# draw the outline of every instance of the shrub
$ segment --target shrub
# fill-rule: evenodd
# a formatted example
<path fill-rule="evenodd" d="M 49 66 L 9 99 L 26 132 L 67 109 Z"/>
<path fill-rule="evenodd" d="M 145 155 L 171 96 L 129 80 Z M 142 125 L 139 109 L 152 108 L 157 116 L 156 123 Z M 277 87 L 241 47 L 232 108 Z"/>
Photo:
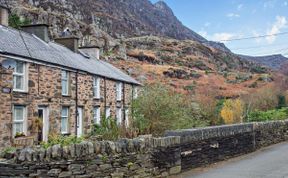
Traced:
<path fill-rule="evenodd" d="M 234 100 L 230 99 L 225 101 L 223 107 L 221 111 L 221 116 L 226 124 L 231 124 L 244 122 L 243 121 L 244 105 L 242 101 L 239 99 Z"/>
<path fill-rule="evenodd" d="M 201 114 L 193 102 L 183 95 L 177 94 L 171 90 L 164 86 L 160 84 L 156 84 L 144 87 L 143 91 L 140 97 L 133 102 L 134 113 L 133 111 L 134 122 L 133 125 L 139 129 L 140 134 L 151 134 L 158 135 L 162 134 L 166 130 L 175 129 L 190 128 L 194 127 L 207 125 L 207 121 L 203 120 Z"/>
<path fill-rule="evenodd" d="M 9 18 L 9 26 L 13 27 L 14 28 L 18 29 L 22 26 L 24 25 L 28 25 L 31 24 L 31 20 L 25 18 L 23 19 L 22 19 L 16 14 L 14 13 L 10 15 Z"/>
<path fill-rule="evenodd" d="M 265 111 L 257 111 L 249 113 L 247 120 L 249 122 L 259 122 L 266 121 L 279 120 L 283 120 L 288 118 L 288 110 L 287 108 L 283 108 L 281 109 L 277 109 Z"/>
<path fill-rule="evenodd" d="M 51 146 L 60 144 L 62 146 L 67 146 L 73 144 L 80 143 L 84 140 L 83 139 L 82 137 L 72 136 L 67 136 L 56 134 L 50 134 L 48 140 L 48 142 L 42 142 L 41 145 L 44 149 L 45 148 L 51 147 Z"/>

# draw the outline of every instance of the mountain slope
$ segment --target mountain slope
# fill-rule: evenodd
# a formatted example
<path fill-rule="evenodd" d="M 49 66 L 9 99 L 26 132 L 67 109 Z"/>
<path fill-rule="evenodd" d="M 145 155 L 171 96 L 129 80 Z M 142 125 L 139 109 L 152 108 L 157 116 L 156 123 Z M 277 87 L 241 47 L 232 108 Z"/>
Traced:
<path fill-rule="evenodd" d="M 275 70 L 277 70 L 281 69 L 282 66 L 288 63 L 288 58 L 284 57 L 285 56 L 278 54 L 280 55 L 274 55 L 264 56 L 256 57 L 240 55 L 239 56 L 244 59 L 249 61 L 256 62 L 263 65 Z"/>

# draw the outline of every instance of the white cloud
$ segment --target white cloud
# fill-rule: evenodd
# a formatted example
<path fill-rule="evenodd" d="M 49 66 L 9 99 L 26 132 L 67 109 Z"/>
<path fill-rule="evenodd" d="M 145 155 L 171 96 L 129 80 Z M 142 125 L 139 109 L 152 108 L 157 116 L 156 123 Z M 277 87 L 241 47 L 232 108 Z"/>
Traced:
<path fill-rule="evenodd" d="M 241 17 L 239 16 L 241 15 L 234 13 L 228 13 L 226 16 L 230 18 L 230 19 L 235 18 Z"/>
<path fill-rule="evenodd" d="M 238 12 L 239 11 L 243 8 L 243 4 L 239 4 L 237 7 Z"/>
<path fill-rule="evenodd" d="M 264 9 L 273 8 L 275 7 L 276 0 L 270 0 L 263 3 L 263 5 Z"/>
<path fill-rule="evenodd" d="M 206 27 L 208 27 L 212 24 L 210 22 L 206 22 L 204 25 Z"/>
<path fill-rule="evenodd" d="M 280 32 L 282 29 L 287 27 L 286 24 L 287 26 L 287 22 L 286 17 L 282 16 L 278 16 L 277 15 L 276 20 L 273 25 L 272 28 L 267 31 L 267 35 L 271 35 L 267 37 L 266 36 L 266 41 L 267 39 L 268 43 L 273 43 L 275 41 L 276 37 L 277 36 L 272 36 Z"/>
<path fill-rule="evenodd" d="M 206 31 L 202 30 L 197 33 L 199 34 L 205 38 L 208 38 L 208 33 Z"/>
<path fill-rule="evenodd" d="M 216 41 L 224 41 L 231 40 L 231 39 L 236 37 L 236 35 L 232 33 L 228 33 L 222 32 L 224 33 L 216 33 L 212 35 L 211 40 Z"/>

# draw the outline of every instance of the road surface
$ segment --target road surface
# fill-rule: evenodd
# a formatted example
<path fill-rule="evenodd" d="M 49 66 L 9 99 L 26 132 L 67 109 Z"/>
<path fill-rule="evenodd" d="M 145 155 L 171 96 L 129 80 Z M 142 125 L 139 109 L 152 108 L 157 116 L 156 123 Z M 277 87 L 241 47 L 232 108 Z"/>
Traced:
<path fill-rule="evenodd" d="M 181 175 L 177 176 L 177 178 L 288 178 L 288 143 L 284 143 L 276 145 L 258 151 L 254 153 L 237 158 L 233 159 L 213 165 L 208 168 L 201 168 L 193 170 L 189 172 L 184 173 Z"/>

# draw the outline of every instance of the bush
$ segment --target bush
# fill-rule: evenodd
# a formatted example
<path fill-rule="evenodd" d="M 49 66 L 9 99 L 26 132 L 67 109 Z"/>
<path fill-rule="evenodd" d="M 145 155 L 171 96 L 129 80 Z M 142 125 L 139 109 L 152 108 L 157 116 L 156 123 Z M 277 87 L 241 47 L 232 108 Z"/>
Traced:
<path fill-rule="evenodd" d="M 267 121 L 280 120 L 284 120 L 288 118 L 288 108 L 283 108 L 281 109 L 277 109 L 266 111 L 257 111 L 249 113 L 247 120 L 249 122 L 258 122 Z"/>
<path fill-rule="evenodd" d="M 230 99 L 225 101 L 223 107 L 221 111 L 221 116 L 226 124 L 230 124 L 241 123 L 243 122 L 244 106 L 243 102 L 239 99 L 234 100 Z"/>
<path fill-rule="evenodd" d="M 51 146 L 60 144 L 62 146 L 67 146 L 73 144 L 80 143 L 84 140 L 83 139 L 81 136 L 80 138 L 76 136 L 67 136 L 56 134 L 50 134 L 48 140 L 48 142 L 42 142 L 41 145 L 44 149 L 45 148 L 51 147 Z"/>
<path fill-rule="evenodd" d="M 110 118 L 105 118 L 104 115 L 101 120 L 101 124 L 99 125 L 96 124 L 94 125 L 93 126 L 92 132 L 87 137 L 100 136 L 98 137 L 104 140 L 116 140 L 120 138 L 133 138 L 138 136 L 138 130 L 133 128 L 134 127 L 128 128 L 123 127 L 118 125 L 115 118 L 114 120 L 111 116 Z"/>
<path fill-rule="evenodd" d="M 200 126 L 204 126 L 208 124 L 208 122 L 204 120 L 196 105 L 188 98 L 181 94 L 177 94 L 166 87 L 160 84 L 155 84 L 148 86 L 144 87 L 143 91 L 140 97 L 133 102 L 133 107 L 134 127 L 138 129 L 140 134 L 146 134 L 161 135 L 165 130 L 180 129 L 196 127 Z"/>

